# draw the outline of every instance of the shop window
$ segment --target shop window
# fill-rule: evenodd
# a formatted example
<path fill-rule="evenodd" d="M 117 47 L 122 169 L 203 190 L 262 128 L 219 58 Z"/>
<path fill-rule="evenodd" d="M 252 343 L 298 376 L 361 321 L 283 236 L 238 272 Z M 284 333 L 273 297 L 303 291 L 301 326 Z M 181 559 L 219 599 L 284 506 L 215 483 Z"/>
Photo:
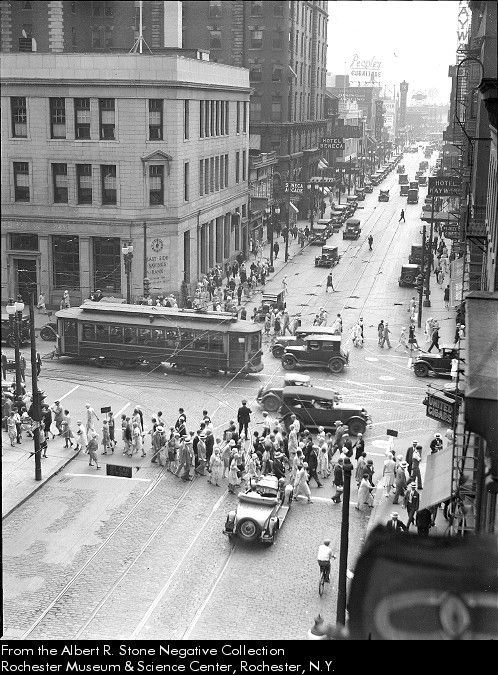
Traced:
<path fill-rule="evenodd" d="M 101 187 L 102 205 L 117 205 L 116 169 L 116 165 L 101 165 L 100 169 L 101 171 Z"/>
<path fill-rule="evenodd" d="M 54 203 L 68 203 L 68 187 L 67 164 L 60 163 L 52 164 L 53 197 Z"/>
<path fill-rule="evenodd" d="M 164 204 L 164 166 L 160 165 L 153 165 L 149 167 L 149 178 L 150 186 L 149 184 L 150 204 L 151 206 Z"/>
<path fill-rule="evenodd" d="M 20 138 L 27 138 L 27 112 L 26 97 L 11 97 L 11 109 L 12 131 L 13 137 Z"/>
<path fill-rule="evenodd" d="M 80 289 L 79 253 L 79 236 L 52 235 L 53 282 L 54 289 Z"/>
<path fill-rule="evenodd" d="M 51 138 L 56 139 L 62 139 L 66 138 L 66 123 L 65 100 L 62 96 L 55 98 L 50 98 L 50 118 Z"/>
<path fill-rule="evenodd" d="M 38 235 L 34 234 L 14 233 L 10 233 L 10 249 L 14 250 L 25 251 L 38 251 L 39 249 Z"/>
<path fill-rule="evenodd" d="M 16 202 L 30 202 L 29 172 L 29 166 L 28 162 L 13 162 L 14 186 L 14 198 Z"/>
<path fill-rule="evenodd" d="M 75 139 L 90 139 L 90 98 L 74 98 L 75 122 Z"/>
<path fill-rule="evenodd" d="M 92 239 L 93 247 L 93 263 L 94 277 L 93 284 L 94 288 L 102 290 L 106 294 L 116 294 L 121 292 L 121 250 L 120 239 L 117 237 L 95 237 Z"/>
<path fill-rule="evenodd" d="M 99 99 L 99 117 L 100 139 L 105 140 L 115 140 L 115 99 Z"/>
<path fill-rule="evenodd" d="M 92 168 L 90 164 L 76 164 L 77 190 L 77 204 L 92 204 Z"/>
<path fill-rule="evenodd" d="M 149 99 L 148 106 L 149 104 L 149 140 L 163 140 L 163 99 Z"/>

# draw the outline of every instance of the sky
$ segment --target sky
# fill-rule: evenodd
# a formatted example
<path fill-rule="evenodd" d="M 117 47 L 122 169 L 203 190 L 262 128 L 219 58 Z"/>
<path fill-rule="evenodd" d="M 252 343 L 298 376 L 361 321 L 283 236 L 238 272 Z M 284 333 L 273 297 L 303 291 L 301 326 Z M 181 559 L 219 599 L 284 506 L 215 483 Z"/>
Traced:
<path fill-rule="evenodd" d="M 447 76 L 449 64 L 454 63 L 456 59 L 458 2 L 453 0 L 402 0 L 341 0 L 329 2 L 327 70 L 333 74 L 349 73 L 349 68 L 355 54 L 362 60 L 381 60 L 382 76 L 381 81 L 391 86 L 405 80 L 409 83 L 408 100 L 417 91 L 437 90 L 437 94 L 431 93 L 430 99 L 440 103 L 448 103 L 451 87 L 451 79 Z"/>

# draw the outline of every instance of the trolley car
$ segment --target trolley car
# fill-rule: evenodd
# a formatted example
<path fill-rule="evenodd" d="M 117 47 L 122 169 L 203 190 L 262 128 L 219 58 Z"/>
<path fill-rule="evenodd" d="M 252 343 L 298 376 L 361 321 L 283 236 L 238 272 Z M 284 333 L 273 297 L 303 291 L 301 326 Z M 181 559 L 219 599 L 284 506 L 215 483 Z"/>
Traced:
<path fill-rule="evenodd" d="M 141 363 L 156 364 L 168 364 L 180 372 L 191 372 L 214 374 L 220 371 L 227 373 L 254 373 L 262 370 L 262 331 L 251 322 L 237 319 L 233 314 L 224 312 L 200 312 L 195 310 L 86 301 L 79 307 L 65 309 L 56 313 L 60 355 L 86 361 L 96 365 L 121 368 L 132 367 Z"/>

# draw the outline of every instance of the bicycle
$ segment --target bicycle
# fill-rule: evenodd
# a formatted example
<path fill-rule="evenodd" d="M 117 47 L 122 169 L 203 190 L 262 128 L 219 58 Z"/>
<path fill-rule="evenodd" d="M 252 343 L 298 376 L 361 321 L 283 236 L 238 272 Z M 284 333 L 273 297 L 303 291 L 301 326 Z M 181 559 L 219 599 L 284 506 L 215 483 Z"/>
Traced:
<path fill-rule="evenodd" d="M 330 565 L 328 568 L 324 566 L 320 565 L 320 572 L 319 587 L 318 592 L 319 590 L 319 596 L 321 597 L 323 593 L 325 584 L 326 583 L 327 573 L 328 571 L 328 577 L 330 574 Z M 335 554 L 331 557 L 336 560 L 336 558 Z"/>

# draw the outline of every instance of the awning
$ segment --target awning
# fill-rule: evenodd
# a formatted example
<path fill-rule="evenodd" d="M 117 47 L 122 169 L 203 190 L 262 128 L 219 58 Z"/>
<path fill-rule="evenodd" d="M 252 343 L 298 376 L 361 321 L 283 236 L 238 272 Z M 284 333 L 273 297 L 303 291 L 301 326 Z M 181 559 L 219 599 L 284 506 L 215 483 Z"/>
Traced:
<path fill-rule="evenodd" d="M 452 462 L 452 446 L 450 445 L 447 449 L 430 455 L 427 458 L 423 491 L 421 492 L 420 505 L 420 509 L 427 508 L 444 501 L 451 496 Z"/>

